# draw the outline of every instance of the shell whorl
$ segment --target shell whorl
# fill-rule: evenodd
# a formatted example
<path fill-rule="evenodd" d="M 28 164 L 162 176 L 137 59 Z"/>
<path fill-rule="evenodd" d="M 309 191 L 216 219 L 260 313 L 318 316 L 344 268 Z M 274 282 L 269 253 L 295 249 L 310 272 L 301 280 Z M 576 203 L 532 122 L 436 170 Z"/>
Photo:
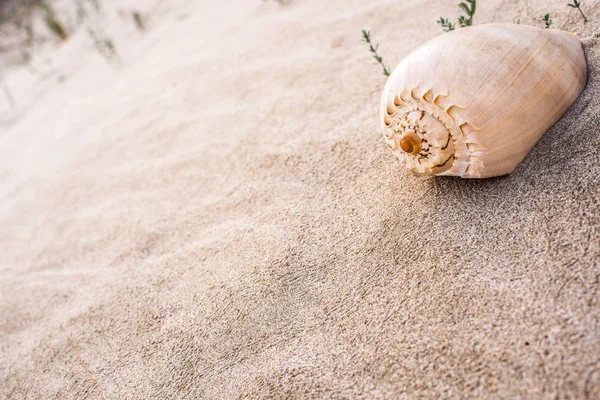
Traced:
<path fill-rule="evenodd" d="M 393 94 L 393 90 L 388 91 L 388 96 L 382 120 L 384 136 L 388 145 L 402 164 L 419 174 L 432 175 L 465 175 L 474 172 L 482 163 L 472 151 L 478 147 L 474 141 L 468 142 L 467 137 L 475 129 L 462 119 L 459 107 L 450 103 L 447 95 L 440 94 L 434 95 L 431 89 L 424 90 L 416 87 L 409 90 L 402 90 L 397 94 Z"/>

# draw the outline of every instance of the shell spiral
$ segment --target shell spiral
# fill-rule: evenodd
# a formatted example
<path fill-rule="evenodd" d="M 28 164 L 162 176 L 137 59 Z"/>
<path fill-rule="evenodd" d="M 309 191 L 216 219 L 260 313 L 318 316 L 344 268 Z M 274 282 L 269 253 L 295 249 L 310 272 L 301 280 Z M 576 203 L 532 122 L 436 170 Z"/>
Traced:
<path fill-rule="evenodd" d="M 387 144 L 402 163 L 416 173 L 431 175 L 451 175 L 469 178 L 481 178 L 511 173 L 547 130 L 563 115 L 584 89 L 587 79 L 587 67 L 581 42 L 573 35 L 559 30 L 544 30 L 534 27 L 510 24 L 492 24 L 466 28 L 444 34 L 422 45 L 406 57 L 394 70 L 384 88 L 381 104 L 381 126 Z"/>

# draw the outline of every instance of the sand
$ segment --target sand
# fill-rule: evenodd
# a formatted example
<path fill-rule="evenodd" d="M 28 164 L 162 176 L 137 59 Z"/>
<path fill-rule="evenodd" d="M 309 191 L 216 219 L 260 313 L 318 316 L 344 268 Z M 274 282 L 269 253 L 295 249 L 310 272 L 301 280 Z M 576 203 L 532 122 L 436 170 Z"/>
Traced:
<path fill-rule="evenodd" d="M 378 102 L 385 79 L 360 40 L 360 28 L 370 29 L 386 62 L 394 65 L 409 51 L 442 31 L 434 22 L 441 15 L 457 17 L 456 1 L 399 1 L 297 0 L 282 8 L 275 1 L 226 1 L 216 2 L 154 2 L 139 6 L 147 21 L 145 34 L 115 17 L 112 27 L 121 59 L 111 66 L 92 49 L 83 31 L 53 50 L 44 50 L 54 68 L 42 77 L 15 66 L 3 75 L 16 97 L 18 109 L 4 113 L 0 136 L 0 397 L 9 399 L 278 398 L 600 398 L 600 1 L 586 1 L 588 24 L 562 1 L 481 0 L 475 23 L 515 21 L 532 24 L 546 11 L 552 12 L 554 27 L 572 30 L 582 37 L 589 63 L 589 84 L 581 97 L 510 176 L 486 180 L 419 177 L 404 169 L 388 150 L 378 130 Z"/>

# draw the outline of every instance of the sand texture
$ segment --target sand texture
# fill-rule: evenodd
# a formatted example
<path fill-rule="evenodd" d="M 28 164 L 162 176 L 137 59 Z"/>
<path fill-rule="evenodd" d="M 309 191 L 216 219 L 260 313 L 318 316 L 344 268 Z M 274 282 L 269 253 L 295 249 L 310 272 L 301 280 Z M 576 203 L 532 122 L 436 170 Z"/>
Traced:
<path fill-rule="evenodd" d="M 386 62 L 394 65 L 413 48 L 442 32 L 434 22 L 441 15 L 457 17 L 456 1 L 423 0 L 413 1 L 294 0 L 287 6 L 257 0 L 152 2 L 143 9 L 148 31 L 115 27 L 120 64 L 110 66 L 88 45 L 82 32 L 49 54 L 55 74 L 36 78 L 14 66 L 3 76 L 15 93 L 19 109 L 0 124 L 0 399 L 96 399 L 367 398 L 453 398 L 600 399 L 600 1 L 587 1 L 588 24 L 562 0 L 481 0 L 475 23 L 515 21 L 541 25 L 538 16 L 551 11 L 555 28 L 572 30 L 582 38 L 589 64 L 589 83 L 583 94 L 510 176 L 485 180 L 419 177 L 402 167 L 388 149 L 379 131 L 378 106 L 385 79 L 360 40 L 360 28 L 370 29 Z"/>

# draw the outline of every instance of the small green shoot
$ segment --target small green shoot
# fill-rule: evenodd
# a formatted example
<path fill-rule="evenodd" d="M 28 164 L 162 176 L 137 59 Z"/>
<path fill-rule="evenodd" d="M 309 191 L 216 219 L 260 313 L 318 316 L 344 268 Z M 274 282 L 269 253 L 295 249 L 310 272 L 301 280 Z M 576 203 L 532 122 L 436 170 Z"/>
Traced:
<path fill-rule="evenodd" d="M 460 27 L 472 26 L 473 22 L 473 18 L 476 11 L 476 0 L 466 0 L 466 3 L 462 2 L 458 5 L 468 16 L 461 15 L 458 20 Z"/>
<path fill-rule="evenodd" d="M 103 45 L 111 56 L 115 57 L 114 56 L 116 53 L 116 51 L 113 40 L 108 38 L 103 40 Z"/>
<path fill-rule="evenodd" d="M 362 31 L 363 39 L 369 46 L 369 51 L 373 54 L 373 58 L 381 65 L 383 69 L 383 74 L 388 77 L 391 73 L 390 69 L 383 62 L 382 57 L 378 55 L 377 50 L 379 45 L 378 44 L 374 46 L 373 45 L 371 39 L 370 31 L 367 31 L 363 29 Z"/>
<path fill-rule="evenodd" d="M 64 41 L 68 38 L 68 34 L 66 29 L 62 23 L 57 17 L 54 10 L 51 6 L 44 2 L 42 2 L 41 5 L 45 13 L 44 20 L 49 30 L 53 33 L 59 38 Z"/>
<path fill-rule="evenodd" d="M 145 30 L 145 26 L 141 15 L 140 12 L 136 11 L 133 11 L 132 14 L 133 19 L 136 26 L 140 31 L 144 31 Z"/>
<path fill-rule="evenodd" d="M 579 0 L 574 0 L 572 5 L 571 3 L 567 4 L 569 6 L 573 8 L 577 8 L 584 20 L 584 23 L 587 22 L 587 19 L 581 9 L 581 4 Z"/>
<path fill-rule="evenodd" d="M 461 15 L 458 19 L 458 23 L 461 28 L 467 27 L 473 25 L 473 20 L 476 10 L 476 0 L 464 0 L 467 2 L 462 2 L 458 4 L 461 9 L 466 15 Z M 457 24 L 451 22 L 446 18 L 441 17 L 436 22 L 441 25 L 444 31 L 447 32 L 454 30 Z"/>
<path fill-rule="evenodd" d="M 456 24 L 451 23 L 448 19 L 441 17 L 440 18 L 440 19 L 436 22 L 442 26 L 444 31 L 447 32 L 454 30 Z"/>
<path fill-rule="evenodd" d="M 63 25 L 58 20 L 53 18 L 49 16 L 48 15 L 45 19 L 46 24 L 51 31 L 58 37 L 63 41 L 67 39 L 68 35 Z"/>
<path fill-rule="evenodd" d="M 98 52 L 109 61 L 116 60 L 117 56 L 116 48 L 112 39 L 103 35 L 99 32 L 88 26 L 88 35 L 92 38 L 95 47 Z"/>
<path fill-rule="evenodd" d="M 541 19 L 545 24 L 545 29 L 549 29 L 553 22 L 551 18 L 549 13 L 546 13 Z"/>

